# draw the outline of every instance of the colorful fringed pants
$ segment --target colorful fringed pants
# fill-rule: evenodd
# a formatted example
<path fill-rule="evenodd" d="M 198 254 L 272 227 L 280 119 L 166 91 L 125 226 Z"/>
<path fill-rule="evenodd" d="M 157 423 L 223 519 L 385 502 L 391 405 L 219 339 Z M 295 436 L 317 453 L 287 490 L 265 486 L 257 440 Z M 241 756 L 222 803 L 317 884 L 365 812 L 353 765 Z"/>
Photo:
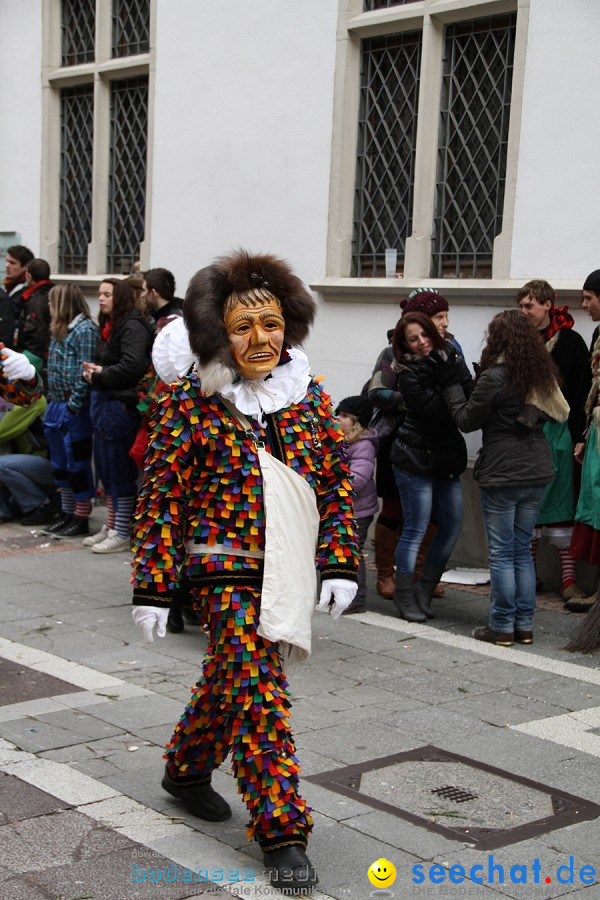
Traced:
<path fill-rule="evenodd" d="M 312 826 L 310 810 L 298 793 L 299 766 L 289 725 L 290 705 L 287 682 L 281 669 L 277 645 L 257 636 L 260 602 L 260 589 L 248 586 L 202 587 L 197 594 L 197 601 L 207 617 L 209 628 L 209 647 L 204 661 L 202 677 L 192 691 L 192 697 L 166 749 L 167 769 L 169 776 L 180 783 L 206 781 L 231 750 L 233 771 L 238 783 L 238 789 L 250 813 L 248 836 L 257 840 L 265 848 L 291 843 L 305 843 Z"/>

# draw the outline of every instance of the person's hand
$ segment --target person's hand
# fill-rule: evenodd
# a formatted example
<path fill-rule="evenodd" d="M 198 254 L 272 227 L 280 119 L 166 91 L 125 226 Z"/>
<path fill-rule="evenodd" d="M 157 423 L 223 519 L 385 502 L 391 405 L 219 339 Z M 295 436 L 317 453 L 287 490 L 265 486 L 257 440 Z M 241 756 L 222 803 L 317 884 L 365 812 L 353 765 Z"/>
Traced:
<path fill-rule="evenodd" d="M 332 618 L 336 619 L 340 617 L 344 611 L 349 607 L 356 594 L 358 589 L 358 584 L 348 579 L 327 579 L 322 582 L 319 604 L 317 608 L 325 612 L 330 611 Z"/>
<path fill-rule="evenodd" d="M 458 384 L 460 380 L 456 351 L 454 347 L 450 345 L 447 350 L 432 350 L 430 354 L 424 360 L 428 368 L 430 377 L 434 384 L 442 388 L 446 387 L 452 384 Z"/>
<path fill-rule="evenodd" d="M 102 366 L 91 362 L 83 362 L 83 370 L 82 377 L 87 383 L 91 383 L 92 375 L 96 373 L 100 373 L 102 370 Z"/>
<path fill-rule="evenodd" d="M 145 643 L 153 642 L 154 638 L 154 627 L 156 624 L 156 637 L 163 638 L 166 634 L 166 626 L 169 612 L 168 608 L 148 606 L 134 606 L 132 610 L 132 617 L 135 625 L 141 627 L 143 632 L 143 639 Z"/>
<path fill-rule="evenodd" d="M 35 368 L 29 360 L 24 354 L 16 352 L 3 346 L 0 352 L 0 362 L 2 366 L 2 371 L 4 375 L 8 380 L 13 381 L 19 380 L 30 381 L 34 379 L 37 374 Z"/>
<path fill-rule="evenodd" d="M 574 450 L 574 457 L 576 461 L 581 465 L 583 461 L 585 450 L 585 442 L 580 442 L 575 445 Z"/>

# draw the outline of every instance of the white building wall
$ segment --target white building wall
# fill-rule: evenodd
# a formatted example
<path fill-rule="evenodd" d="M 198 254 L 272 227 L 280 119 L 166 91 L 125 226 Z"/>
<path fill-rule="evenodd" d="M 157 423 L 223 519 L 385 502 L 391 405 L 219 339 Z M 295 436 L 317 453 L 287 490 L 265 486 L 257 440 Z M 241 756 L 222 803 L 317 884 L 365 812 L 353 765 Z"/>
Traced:
<path fill-rule="evenodd" d="M 337 0 L 304 0 L 300 4 L 278 0 L 178 0 L 175 13 L 171 3 L 157 3 L 157 28 L 152 227 L 150 255 L 152 265 L 166 265 L 177 273 L 180 294 L 193 273 L 217 255 L 239 246 L 286 256 L 305 282 L 322 275 L 325 267 Z"/>
<path fill-rule="evenodd" d="M 38 256 L 40 237 L 42 93 L 41 85 L 42 0 L 2 0 L 0 7 L 0 118 L 2 137 L 0 152 L 0 231 L 15 231 L 20 233 L 22 242 Z"/>
<path fill-rule="evenodd" d="M 527 52 L 512 254 L 512 278 L 583 279 L 591 270 L 600 267 L 600 149 L 600 105 L 598 91 L 600 83 L 600 4 L 588 0 L 531 0 L 529 38 Z"/>

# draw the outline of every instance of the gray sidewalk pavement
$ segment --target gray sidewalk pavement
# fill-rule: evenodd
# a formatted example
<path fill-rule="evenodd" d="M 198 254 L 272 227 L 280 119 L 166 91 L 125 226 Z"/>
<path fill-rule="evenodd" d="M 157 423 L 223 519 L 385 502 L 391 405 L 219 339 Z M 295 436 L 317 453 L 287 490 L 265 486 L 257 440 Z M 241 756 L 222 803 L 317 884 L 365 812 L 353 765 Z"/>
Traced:
<path fill-rule="evenodd" d="M 488 602 L 485 590 L 447 589 L 432 623 L 414 626 L 395 617 L 392 605 L 376 596 L 370 572 L 368 612 L 337 621 L 316 612 L 312 659 L 288 672 L 293 701 L 292 721 L 303 771 L 302 792 L 314 810 L 315 827 L 308 852 L 321 880 L 314 897 L 356 900 L 371 897 L 579 897 L 600 899 L 600 657 L 568 654 L 562 647 L 582 618 L 564 613 L 560 599 L 544 594 L 536 615 L 536 644 L 505 649 L 479 643 L 469 637 L 472 627 L 485 622 Z M 99 556 L 73 542 L 51 540 L 16 525 L 0 526 L 0 897 L 4 900 L 127 900 L 131 898 L 252 897 L 283 896 L 269 886 L 257 847 L 245 839 L 246 816 L 227 762 L 213 779 L 233 807 L 233 819 L 218 825 L 195 819 L 161 789 L 162 750 L 198 676 L 205 639 L 198 627 L 143 646 L 130 618 L 129 553 Z M 382 889 L 368 879 L 369 867 L 381 858 L 397 873 Z"/>

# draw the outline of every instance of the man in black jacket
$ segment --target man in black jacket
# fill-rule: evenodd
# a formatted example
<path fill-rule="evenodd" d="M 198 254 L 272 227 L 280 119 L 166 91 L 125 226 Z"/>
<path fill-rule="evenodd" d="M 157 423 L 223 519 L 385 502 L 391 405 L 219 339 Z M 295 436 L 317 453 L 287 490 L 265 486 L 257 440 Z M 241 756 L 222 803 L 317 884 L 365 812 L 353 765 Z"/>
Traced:
<path fill-rule="evenodd" d="M 182 301 L 175 296 L 175 279 L 172 273 L 164 268 L 153 268 L 144 273 L 144 279 L 142 291 L 142 296 L 152 316 L 157 326 L 160 320 L 182 315 Z"/>
<path fill-rule="evenodd" d="M 21 295 L 27 286 L 26 277 L 28 263 L 34 258 L 32 251 L 22 245 L 13 245 L 6 250 L 6 273 L 0 289 L 0 342 L 10 349 L 14 348 L 16 331 Z"/>
<path fill-rule="evenodd" d="M 584 432 L 586 424 L 585 405 L 591 381 L 588 350 L 582 336 L 573 330 L 574 320 L 566 307 L 554 307 L 554 289 L 546 280 L 531 280 L 517 293 L 517 302 L 522 311 L 537 328 L 561 375 L 561 389 L 570 407 L 568 430 L 556 423 L 549 424 L 544 429 L 553 451 L 553 461 L 556 473 L 555 480 L 547 489 L 532 543 L 532 552 L 535 560 L 540 537 L 544 534 L 557 549 L 561 564 L 561 595 L 568 609 L 586 594 L 576 583 L 575 562 L 570 551 L 576 496 L 574 473 L 573 448 Z"/>
<path fill-rule="evenodd" d="M 48 297 L 49 292 L 53 285 L 50 279 L 50 267 L 47 261 L 42 259 L 33 259 L 28 263 L 26 276 L 27 286 L 21 293 L 20 306 L 17 312 L 17 324 L 18 330 L 17 349 L 21 352 L 27 351 L 40 359 L 45 367 L 50 340 L 50 317 Z"/>

